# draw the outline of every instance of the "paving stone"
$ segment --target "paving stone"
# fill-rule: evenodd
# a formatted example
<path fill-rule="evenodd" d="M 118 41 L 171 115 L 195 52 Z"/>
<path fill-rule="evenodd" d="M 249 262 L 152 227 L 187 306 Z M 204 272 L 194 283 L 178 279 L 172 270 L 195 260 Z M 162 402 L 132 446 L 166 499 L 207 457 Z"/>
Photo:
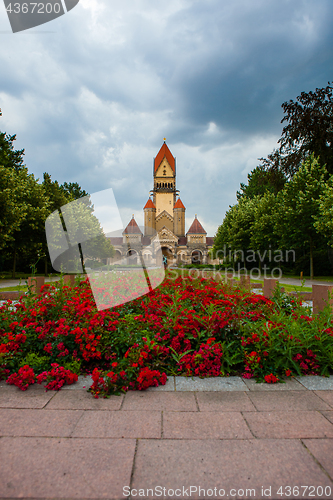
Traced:
<path fill-rule="evenodd" d="M 78 381 L 70 385 L 64 385 L 61 390 L 66 390 L 89 389 L 90 387 L 93 383 L 92 377 L 88 375 L 86 376 L 82 376 L 82 375 L 78 377 Z"/>
<path fill-rule="evenodd" d="M 247 393 L 239 391 L 224 391 L 222 392 L 198 392 L 196 395 L 200 412 L 210 411 L 256 411 L 255 407 L 249 398 Z"/>
<path fill-rule="evenodd" d="M 45 410 L 57 410 L 55 409 L 64 410 L 68 409 L 101 410 L 120 410 L 124 395 L 116 396 L 110 396 L 110 398 L 94 398 L 92 394 L 83 389 L 79 389 L 75 391 L 65 391 L 61 390 L 57 392 L 50 402 L 46 405 Z"/>
<path fill-rule="evenodd" d="M 167 439 L 249 439 L 253 437 L 240 412 L 163 412 L 163 438 Z"/>
<path fill-rule="evenodd" d="M 14 386 L 10 386 L 6 385 L 5 387 L 0 387 L 0 408 L 23 408 L 40 409 L 44 407 L 55 395 L 55 391 L 47 391 L 39 385 L 34 386 L 30 386 L 27 391 L 23 391 Z"/>
<path fill-rule="evenodd" d="M 197 411 L 197 408 L 194 393 L 158 392 L 130 391 L 125 394 L 122 410 L 152 410 L 185 411 Z"/>
<path fill-rule="evenodd" d="M 333 439 L 305 439 L 302 440 L 305 445 L 310 451 L 330 476 L 333 479 L 333 452 L 332 454 L 333 446 Z"/>
<path fill-rule="evenodd" d="M 0 498 L 20 498 L 59 499 L 63 498 L 80 499 L 118 499 L 123 498 L 123 486 L 130 484 L 131 473 L 135 450 L 135 440 L 90 439 L 54 438 L 2 438 L 0 457 L 1 464 L 0 477 Z"/>
<path fill-rule="evenodd" d="M 214 377 L 201 379 L 200 377 L 175 377 L 176 391 L 247 391 L 248 389 L 241 378 L 242 377 L 236 377 Z"/>
<path fill-rule="evenodd" d="M 133 411 L 129 412 L 109 411 L 86 411 L 76 427 L 73 436 L 75 437 L 126 438 L 161 438 L 161 411 Z"/>
<path fill-rule="evenodd" d="M 0 436 L 32 436 L 69 437 L 73 431 L 83 412 L 70 410 L 66 411 L 59 411 L 47 412 L 43 410 L 29 409 L 0 409 Z"/>
<path fill-rule="evenodd" d="M 321 411 L 321 414 L 325 417 L 332 423 L 333 423 L 333 411 Z"/>
<path fill-rule="evenodd" d="M 248 423 L 251 430 L 256 437 L 265 439 L 270 438 L 276 438 L 280 439 L 287 438 L 312 438 L 333 437 L 333 425 L 327 421 L 325 417 L 318 412 L 314 411 L 276 411 L 272 412 L 243 412 L 244 417 Z"/>
<path fill-rule="evenodd" d="M 329 405 L 333 408 L 333 390 L 331 391 L 323 391 L 317 390 L 319 391 L 314 391 L 315 394 L 322 399 Z"/>
<path fill-rule="evenodd" d="M 306 389 L 311 390 L 333 390 L 333 374 L 328 377 L 324 377 L 313 375 L 306 375 L 308 376 L 296 377 L 296 378 Z"/>
<path fill-rule="evenodd" d="M 167 381 L 165 385 L 160 385 L 156 387 L 149 387 L 147 390 L 147 391 L 152 392 L 160 391 L 173 392 L 175 391 L 175 377 L 168 377 Z"/>
<path fill-rule="evenodd" d="M 132 486 L 136 490 L 143 488 L 153 488 L 159 485 L 166 488 L 166 498 L 176 498 L 176 494 L 167 496 L 168 489 L 181 489 L 181 498 L 188 498 L 183 492 L 182 488 L 197 487 L 206 490 L 215 488 L 225 490 L 224 498 L 265 498 L 261 492 L 261 488 L 272 488 L 270 498 L 279 499 L 277 492 L 280 486 L 295 485 L 332 486 L 331 482 L 325 473 L 307 451 L 299 440 L 252 440 L 140 440 L 138 444 Z M 210 498 L 205 492 L 201 491 L 200 495 L 193 490 L 191 496 L 187 493 L 189 498 Z M 249 492 L 247 496 L 238 490 L 255 489 L 254 495 Z M 237 489 L 238 491 L 230 493 L 230 489 Z M 217 498 L 222 498 L 222 494 Z"/>
<path fill-rule="evenodd" d="M 270 392 L 256 392 L 254 391 L 249 393 L 249 397 L 258 411 L 272 411 L 276 410 L 283 411 L 308 410 L 328 410 L 331 408 L 325 402 L 313 393 L 309 391 L 304 391 L 300 391 Z"/>
<path fill-rule="evenodd" d="M 277 383 L 273 384 L 265 383 L 256 383 L 256 380 L 252 378 L 253 379 L 242 379 L 250 391 L 276 391 L 299 390 L 306 390 L 304 386 L 298 382 L 295 378 L 286 378 L 284 383 Z"/>

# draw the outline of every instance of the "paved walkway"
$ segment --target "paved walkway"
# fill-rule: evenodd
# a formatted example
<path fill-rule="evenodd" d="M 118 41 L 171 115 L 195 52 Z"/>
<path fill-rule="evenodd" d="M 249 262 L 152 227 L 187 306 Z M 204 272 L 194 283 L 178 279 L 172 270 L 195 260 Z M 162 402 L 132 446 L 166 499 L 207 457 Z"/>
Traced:
<path fill-rule="evenodd" d="M 0 281 L 0 289 L 3 288 L 12 287 L 21 285 L 22 287 L 26 285 L 27 279 L 6 279 Z M 59 276 L 56 276 L 52 277 L 47 277 L 45 278 L 45 282 L 50 282 L 57 281 L 61 278 Z"/>
<path fill-rule="evenodd" d="M 31 387 L 25 393 L 4 383 L 0 383 L 0 498 L 61 499 L 182 498 L 250 498 L 255 499 L 316 498 L 333 498 L 333 375 L 329 378 L 305 377 L 288 380 L 286 384 L 261 384 L 235 377 L 202 380 L 198 379 L 170 378 L 165 386 L 142 392 L 130 392 L 123 396 L 114 396 L 109 399 L 94 399 L 86 390 L 90 380 L 80 379 L 79 383 L 57 392 L 46 392 L 41 386 Z"/>

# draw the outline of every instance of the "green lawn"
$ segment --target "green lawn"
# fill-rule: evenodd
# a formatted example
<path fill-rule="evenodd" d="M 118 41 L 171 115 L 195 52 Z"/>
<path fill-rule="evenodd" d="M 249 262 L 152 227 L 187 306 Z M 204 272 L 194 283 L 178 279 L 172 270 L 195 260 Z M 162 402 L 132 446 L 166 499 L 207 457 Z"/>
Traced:
<path fill-rule="evenodd" d="M 0 288 L 0 292 L 14 291 L 25 292 L 28 290 L 27 286 L 23 285 L 19 286 L 18 284 L 18 286 L 14 286 L 10 287 Z"/>

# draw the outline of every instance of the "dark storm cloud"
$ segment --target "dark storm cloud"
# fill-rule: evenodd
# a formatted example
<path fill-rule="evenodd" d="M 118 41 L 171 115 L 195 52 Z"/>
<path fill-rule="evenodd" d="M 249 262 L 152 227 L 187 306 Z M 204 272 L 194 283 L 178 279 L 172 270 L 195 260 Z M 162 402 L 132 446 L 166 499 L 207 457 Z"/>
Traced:
<path fill-rule="evenodd" d="M 199 1 L 183 0 L 130 0 L 126 2 L 105 0 L 82 0 L 72 12 L 47 25 L 56 33 L 0 35 L 9 48 L 0 52 L 0 106 L 4 113 L 0 129 L 18 135 L 17 147 L 25 147 L 28 168 L 40 178 L 45 170 L 61 182 L 78 181 L 89 193 L 112 186 L 125 217 L 141 213 L 152 183 L 152 161 L 165 137 L 177 160 L 179 188 L 190 220 L 196 213 L 212 235 L 229 205 L 235 202 L 235 193 L 250 171 L 258 164 L 257 158 L 270 154 L 281 134 L 282 102 L 293 99 L 302 92 L 325 86 L 332 78 L 333 55 L 332 2 L 328 0 L 317 2 L 302 0 L 236 0 L 232 1 L 212 0 Z M 8 29 L 6 15 L 0 9 L 0 31 Z"/>

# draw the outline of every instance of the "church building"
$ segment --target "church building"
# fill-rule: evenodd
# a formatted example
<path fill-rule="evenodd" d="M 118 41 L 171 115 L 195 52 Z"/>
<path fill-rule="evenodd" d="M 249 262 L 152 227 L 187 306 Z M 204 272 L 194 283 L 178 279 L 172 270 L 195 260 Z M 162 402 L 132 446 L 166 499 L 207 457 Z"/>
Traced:
<path fill-rule="evenodd" d="M 116 250 L 116 256 L 112 261 L 117 261 L 126 258 L 129 265 L 139 263 L 139 255 L 141 254 L 147 264 L 154 263 L 153 247 L 151 243 L 157 232 L 163 254 L 169 265 L 182 263 L 187 264 L 196 263 L 205 264 L 216 263 L 209 258 L 209 251 L 213 246 L 214 237 L 209 237 L 199 221 L 196 215 L 189 229 L 185 233 L 185 207 L 179 196 L 179 192 L 176 187 L 176 162 L 165 141 L 164 142 L 153 162 L 153 188 L 150 192 L 150 196 L 144 207 L 144 228 L 142 232 L 133 217 L 125 229 L 122 238 L 111 238 L 111 242 Z"/>

